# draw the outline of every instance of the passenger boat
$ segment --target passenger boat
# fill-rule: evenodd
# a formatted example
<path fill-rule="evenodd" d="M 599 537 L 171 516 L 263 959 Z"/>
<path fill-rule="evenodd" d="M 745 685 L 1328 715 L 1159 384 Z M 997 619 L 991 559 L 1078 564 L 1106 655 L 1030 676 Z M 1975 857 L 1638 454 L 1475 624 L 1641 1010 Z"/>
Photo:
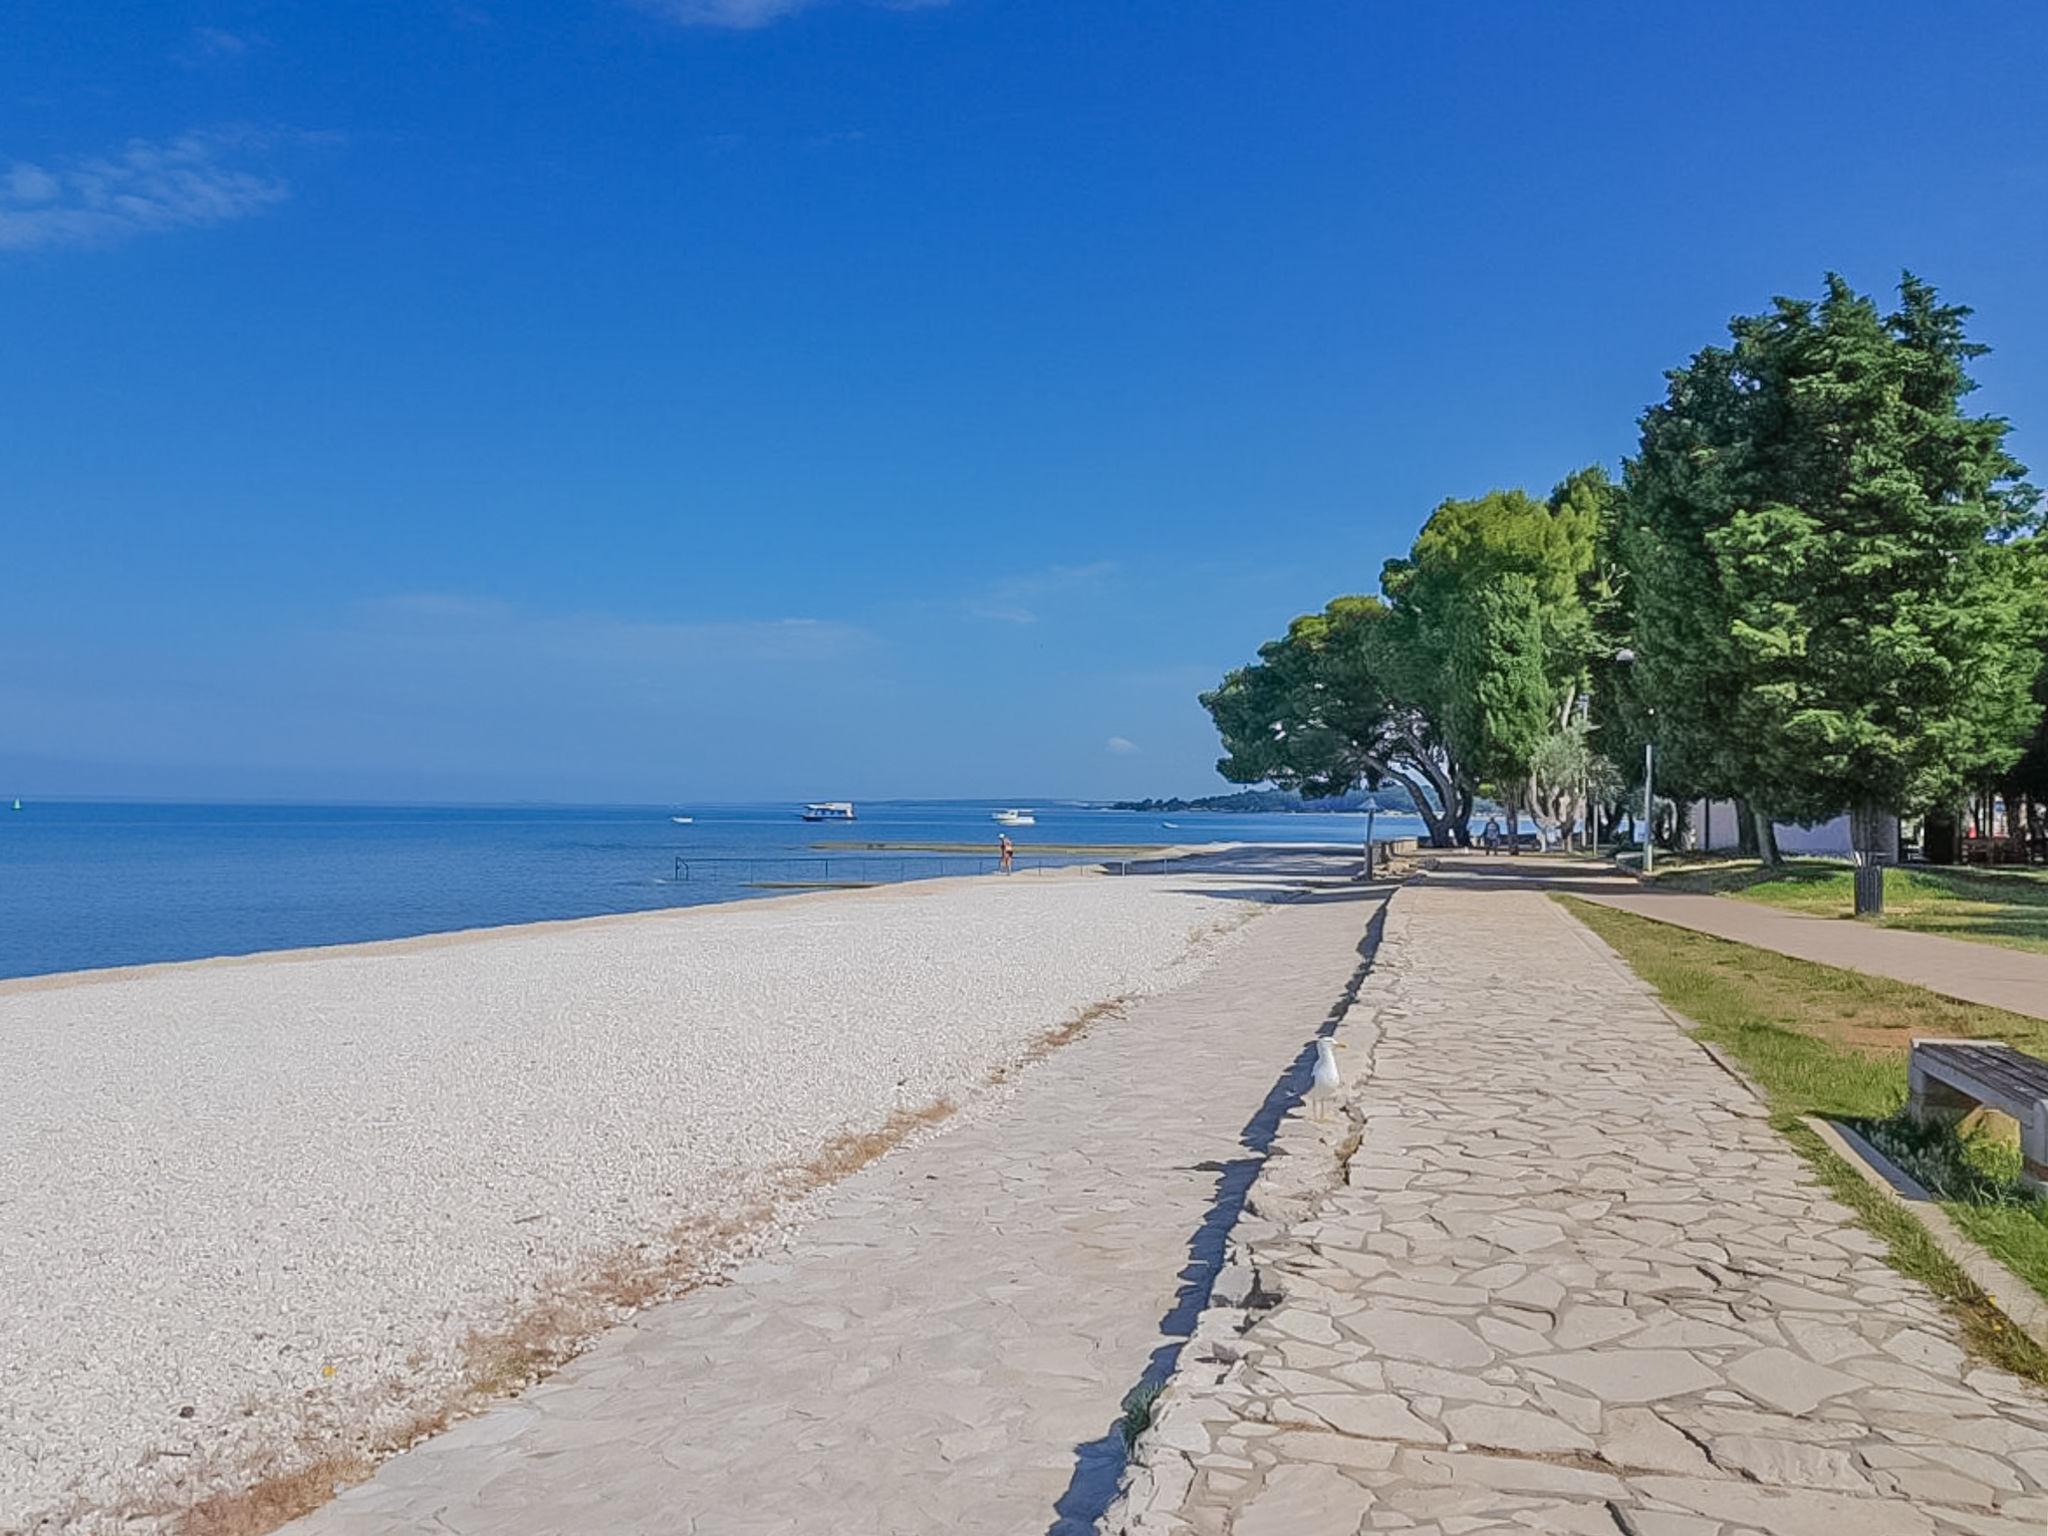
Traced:
<path fill-rule="evenodd" d="M 1036 824 L 1034 814 L 1031 810 L 1019 808 L 997 810 L 991 818 L 1000 825 L 1011 827 L 1032 826 Z"/>
<path fill-rule="evenodd" d="M 828 822 L 851 821 L 857 819 L 854 805 L 850 802 L 820 802 L 807 804 L 801 812 L 802 819 L 807 822 Z"/>

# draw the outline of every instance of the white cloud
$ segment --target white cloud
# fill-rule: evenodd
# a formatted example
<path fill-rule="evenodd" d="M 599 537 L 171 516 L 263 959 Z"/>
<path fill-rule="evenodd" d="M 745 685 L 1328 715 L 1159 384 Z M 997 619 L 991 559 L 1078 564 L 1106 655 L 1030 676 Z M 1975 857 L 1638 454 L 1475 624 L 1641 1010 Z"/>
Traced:
<path fill-rule="evenodd" d="M 680 25 L 742 30 L 755 29 L 814 6 L 825 0 L 638 0 L 643 9 Z M 950 0 L 868 0 L 886 9 L 907 10 L 934 8 L 948 4 Z"/>
<path fill-rule="evenodd" d="M 1107 739 L 1106 750 L 1112 755 L 1133 755 L 1141 750 L 1136 743 L 1125 737 L 1118 735 L 1113 735 Z"/>
<path fill-rule="evenodd" d="M 1037 622 L 1046 603 L 1096 588 L 1115 572 L 1114 562 L 1101 561 L 1079 566 L 1054 566 L 1038 571 L 1003 578 L 964 602 L 965 611 L 972 617 L 1003 623 L 1030 624 Z"/>
<path fill-rule="evenodd" d="M 284 179 L 235 163 L 267 147 L 273 136 L 250 132 L 193 132 L 160 143 L 136 139 L 112 155 L 41 165 L 17 161 L 0 180 L 0 250 L 105 245 L 147 232 L 211 225 L 246 217 L 284 200 L 290 191 Z"/>
<path fill-rule="evenodd" d="M 215 27 L 202 26 L 195 29 L 193 36 L 193 46 L 196 53 L 205 57 L 220 59 L 239 57 L 249 52 L 254 44 L 253 38 Z"/>
<path fill-rule="evenodd" d="M 728 621 L 640 620 L 605 614 L 533 615 L 499 600 L 436 592 L 417 592 L 384 597 L 366 605 L 363 634 L 406 648 L 429 648 L 442 653 L 480 651 L 502 658 L 547 659 L 565 664 L 676 667 L 728 667 L 738 663 L 822 663 L 865 651 L 876 642 L 873 634 L 853 624 L 805 617 Z"/>

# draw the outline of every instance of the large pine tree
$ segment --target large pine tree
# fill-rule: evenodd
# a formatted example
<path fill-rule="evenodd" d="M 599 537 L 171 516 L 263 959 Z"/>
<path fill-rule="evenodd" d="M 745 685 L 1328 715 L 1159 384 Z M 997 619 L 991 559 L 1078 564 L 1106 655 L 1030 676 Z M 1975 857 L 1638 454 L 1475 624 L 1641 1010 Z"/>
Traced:
<path fill-rule="evenodd" d="M 2030 696 L 2044 620 L 2039 499 L 2006 449 L 2004 419 L 1963 414 L 1968 360 L 1986 350 L 1965 338 L 1966 308 L 1940 303 L 1932 287 L 1907 274 L 1891 315 L 1832 275 L 1819 302 L 1779 298 L 1770 312 L 1731 322 L 1732 345 L 1707 348 L 1670 376 L 1667 398 L 1643 416 L 1640 452 L 1626 465 L 1628 555 L 1641 695 L 1655 704 L 1658 738 L 1705 787 L 1741 796 L 1778 817 L 1809 820 L 1852 809 L 1865 847 L 1881 812 L 1908 812 L 1945 799 L 2013 762 L 2040 710 Z"/>

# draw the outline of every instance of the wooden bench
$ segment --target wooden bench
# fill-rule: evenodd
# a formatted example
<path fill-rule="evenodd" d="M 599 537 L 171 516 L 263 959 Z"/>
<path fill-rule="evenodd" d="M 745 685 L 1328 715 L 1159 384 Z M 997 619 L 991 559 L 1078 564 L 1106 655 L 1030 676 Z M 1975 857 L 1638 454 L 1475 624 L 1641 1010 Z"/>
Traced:
<path fill-rule="evenodd" d="M 1999 1042 L 1963 1040 L 1917 1039 L 1912 1042 L 1909 1060 L 1909 1114 L 1918 1122 L 1954 1120 L 1983 1105 L 2012 1117 L 2020 1126 L 2024 1182 L 2048 1193 L 2048 1063 Z"/>

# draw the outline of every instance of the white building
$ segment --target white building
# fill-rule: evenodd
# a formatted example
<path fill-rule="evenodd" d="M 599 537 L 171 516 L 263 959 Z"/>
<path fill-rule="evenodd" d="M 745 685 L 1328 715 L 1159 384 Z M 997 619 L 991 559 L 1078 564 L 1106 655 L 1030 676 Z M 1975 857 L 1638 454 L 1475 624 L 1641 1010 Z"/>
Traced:
<path fill-rule="evenodd" d="M 1782 822 L 1773 824 L 1781 853 L 1848 858 L 1853 850 L 1849 817 L 1847 812 L 1811 826 Z M 1734 851 L 1740 846 L 1740 809 L 1736 802 L 1724 800 L 1700 800 L 1692 803 L 1688 847 L 1698 851 Z M 1897 817 L 1886 817 L 1887 832 L 1882 845 L 1888 850 L 1897 849 Z"/>

